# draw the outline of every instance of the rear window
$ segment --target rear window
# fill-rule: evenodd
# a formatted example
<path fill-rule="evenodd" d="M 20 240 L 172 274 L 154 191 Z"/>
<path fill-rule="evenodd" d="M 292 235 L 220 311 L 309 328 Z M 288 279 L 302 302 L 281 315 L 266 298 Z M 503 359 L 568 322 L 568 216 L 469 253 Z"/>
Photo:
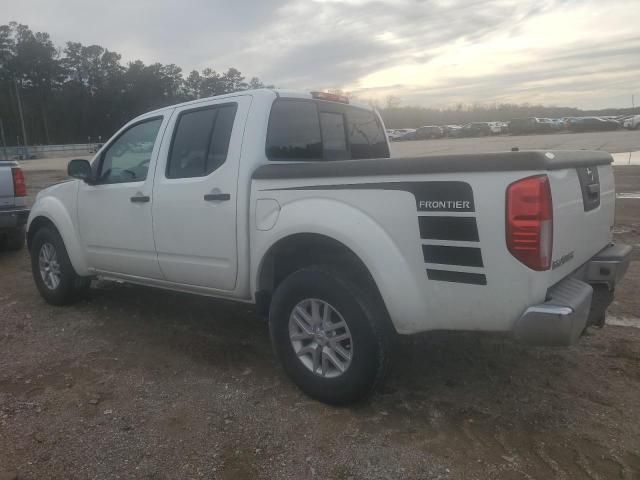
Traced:
<path fill-rule="evenodd" d="M 348 110 L 349 139 L 351 146 L 351 158 L 355 159 L 378 158 L 388 156 L 388 149 L 385 135 L 375 115 L 372 111 L 354 108 Z"/>
<path fill-rule="evenodd" d="M 166 173 L 166 177 L 171 179 L 205 176 L 217 169 L 225 162 L 237 106 L 233 105 L 216 106 L 182 112 L 177 122 L 169 156 Z"/>
<path fill-rule="evenodd" d="M 331 112 L 320 112 L 321 133 L 323 150 L 323 159 L 334 160 L 348 159 L 349 155 L 348 146 L 346 137 L 345 122 L 344 114 Z"/>
<path fill-rule="evenodd" d="M 379 120 L 373 111 L 337 103 L 320 101 L 279 99 L 275 101 L 272 107 L 267 135 L 266 152 L 269 160 L 309 161 L 359 159 L 389 157 L 389 153 L 385 133 Z"/>
<path fill-rule="evenodd" d="M 315 102 L 285 101 L 277 101 L 272 106 L 267 139 L 267 154 L 270 159 L 287 160 L 322 160 L 322 148 L 319 119 Z"/>

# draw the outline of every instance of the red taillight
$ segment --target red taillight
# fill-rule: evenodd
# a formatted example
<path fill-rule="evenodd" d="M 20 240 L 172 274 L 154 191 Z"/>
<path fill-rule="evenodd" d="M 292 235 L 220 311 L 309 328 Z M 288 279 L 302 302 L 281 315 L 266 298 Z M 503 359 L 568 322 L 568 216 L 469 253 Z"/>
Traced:
<path fill-rule="evenodd" d="M 549 180 L 546 174 L 523 179 L 513 183 L 507 188 L 506 205 L 506 240 L 508 249 L 514 257 L 532 269 L 539 271 L 548 270 L 551 264 L 553 237 L 553 207 Z"/>
<path fill-rule="evenodd" d="M 27 196 L 26 184 L 25 183 L 24 175 L 21 169 L 17 167 L 13 167 L 12 170 L 13 181 L 14 191 L 14 195 L 17 197 L 23 197 Z"/>

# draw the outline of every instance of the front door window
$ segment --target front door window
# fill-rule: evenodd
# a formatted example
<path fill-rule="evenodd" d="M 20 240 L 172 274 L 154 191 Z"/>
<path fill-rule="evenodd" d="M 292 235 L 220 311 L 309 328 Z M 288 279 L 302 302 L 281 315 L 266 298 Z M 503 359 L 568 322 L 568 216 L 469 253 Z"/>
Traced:
<path fill-rule="evenodd" d="M 108 184 L 144 181 L 147 175 L 153 149 L 160 126 L 163 118 L 154 118 L 134 125 L 120 135 L 107 149 L 102 155 L 98 179 L 98 183 Z"/>

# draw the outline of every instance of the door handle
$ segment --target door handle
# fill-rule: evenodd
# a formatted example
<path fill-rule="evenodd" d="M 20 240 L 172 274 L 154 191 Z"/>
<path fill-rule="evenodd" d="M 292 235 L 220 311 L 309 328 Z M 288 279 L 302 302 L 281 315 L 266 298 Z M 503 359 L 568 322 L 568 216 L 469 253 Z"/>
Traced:
<path fill-rule="evenodd" d="M 150 201 L 150 197 L 149 196 L 141 195 L 137 195 L 129 198 L 132 203 L 146 203 Z"/>
<path fill-rule="evenodd" d="M 204 200 L 207 201 L 226 201 L 230 200 L 231 196 L 230 194 L 226 193 L 210 193 L 204 195 Z"/>

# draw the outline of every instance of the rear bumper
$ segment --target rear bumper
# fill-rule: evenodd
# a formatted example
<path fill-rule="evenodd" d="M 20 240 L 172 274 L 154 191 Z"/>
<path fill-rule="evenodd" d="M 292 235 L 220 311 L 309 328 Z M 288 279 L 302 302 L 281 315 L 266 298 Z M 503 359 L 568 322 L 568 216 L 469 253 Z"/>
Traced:
<path fill-rule="evenodd" d="M 632 247 L 628 245 L 616 245 L 614 244 L 604 249 L 594 257 L 583 268 L 582 274 L 588 283 L 595 284 L 606 285 L 612 292 L 615 286 L 623 277 L 629 267 L 631 255 Z"/>
<path fill-rule="evenodd" d="M 622 279 L 630 263 L 631 247 L 626 245 L 610 245 L 599 253 L 572 275 L 550 288 L 547 294 L 547 301 L 527 308 L 515 324 L 514 335 L 517 340 L 526 344 L 563 346 L 575 344 L 588 325 L 603 325 L 606 309 L 613 299 L 613 291 L 617 282 Z"/>
<path fill-rule="evenodd" d="M 29 209 L 21 207 L 20 208 L 4 209 L 0 209 L 0 229 L 6 229 L 20 227 L 26 225 L 29 214 Z"/>

